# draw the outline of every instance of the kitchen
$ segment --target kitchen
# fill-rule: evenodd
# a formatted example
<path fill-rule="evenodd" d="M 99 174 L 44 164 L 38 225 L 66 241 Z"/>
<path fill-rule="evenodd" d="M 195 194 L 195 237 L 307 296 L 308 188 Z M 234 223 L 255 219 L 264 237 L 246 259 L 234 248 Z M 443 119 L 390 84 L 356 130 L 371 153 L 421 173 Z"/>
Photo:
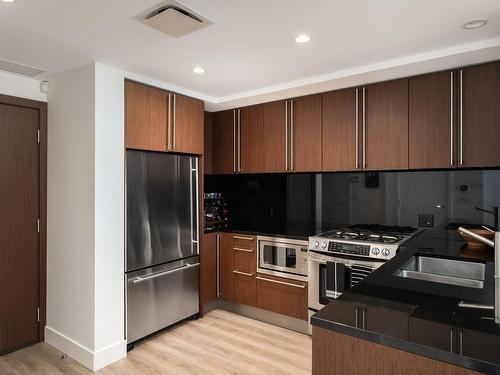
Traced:
<path fill-rule="evenodd" d="M 487 1 L 438 4 L 435 18 L 428 16 L 425 4 L 414 1 L 404 7 L 389 1 L 376 5 L 320 2 L 305 15 L 300 2 L 267 4 L 267 13 L 243 2 L 155 1 L 75 5 L 77 11 L 90 17 L 88 22 L 74 18 L 71 6 L 59 1 L 45 6 L 30 0 L 1 1 L 0 10 L 6 53 L 0 57 L 0 121 L 5 131 L 0 154 L 3 189 L 0 229 L 5 242 L 1 251 L 0 322 L 0 373 L 149 373 L 418 374 L 499 374 L 500 268 L 498 218 L 500 175 L 500 55 L 498 5 Z M 337 36 L 351 29 L 348 22 L 355 22 L 351 44 Z M 26 52 L 19 46 L 26 42 L 47 47 Z M 260 27 L 261 39 L 252 37 L 255 23 Z M 416 30 L 412 16 L 428 27 Z M 106 16 L 117 32 L 109 34 Z M 338 25 L 332 25 L 327 15 L 333 14 Z M 17 30 L 10 44 L 5 36 Z M 15 22 L 24 15 L 31 23 Z M 235 47 L 233 37 L 244 41 Z M 275 16 L 284 26 L 276 28 Z M 274 59 L 261 59 L 264 52 Z"/>

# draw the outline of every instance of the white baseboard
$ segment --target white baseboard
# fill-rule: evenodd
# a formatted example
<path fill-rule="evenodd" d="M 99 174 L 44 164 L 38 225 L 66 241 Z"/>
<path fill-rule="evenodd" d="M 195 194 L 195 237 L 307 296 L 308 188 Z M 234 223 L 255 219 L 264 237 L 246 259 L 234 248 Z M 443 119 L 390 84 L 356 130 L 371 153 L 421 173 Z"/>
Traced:
<path fill-rule="evenodd" d="M 87 368 L 92 371 L 96 371 L 110 364 L 126 357 L 127 353 L 126 344 L 125 340 L 116 343 L 99 350 L 95 352 L 71 339 L 54 329 L 46 325 L 45 330 L 45 341 L 50 345 L 61 351 Z"/>

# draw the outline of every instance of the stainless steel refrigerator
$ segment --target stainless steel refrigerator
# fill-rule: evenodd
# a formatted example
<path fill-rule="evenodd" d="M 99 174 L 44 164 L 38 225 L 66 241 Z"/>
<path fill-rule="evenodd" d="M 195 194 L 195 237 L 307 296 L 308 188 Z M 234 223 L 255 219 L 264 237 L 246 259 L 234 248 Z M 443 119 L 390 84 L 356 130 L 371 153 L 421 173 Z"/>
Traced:
<path fill-rule="evenodd" d="M 146 336 L 191 316 L 195 316 L 199 311 L 199 227 L 198 204 L 198 158 L 194 157 L 152 152 L 128 150 L 126 154 L 127 208 L 126 290 L 127 298 L 127 342 L 132 343 Z"/>

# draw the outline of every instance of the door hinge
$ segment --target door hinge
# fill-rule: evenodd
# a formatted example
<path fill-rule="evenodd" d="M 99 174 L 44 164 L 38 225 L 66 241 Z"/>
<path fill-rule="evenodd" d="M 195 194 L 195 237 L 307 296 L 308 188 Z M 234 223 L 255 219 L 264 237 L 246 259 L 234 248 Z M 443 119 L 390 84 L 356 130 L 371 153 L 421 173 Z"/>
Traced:
<path fill-rule="evenodd" d="M 37 322 L 40 322 L 40 309 L 41 308 L 37 307 Z"/>
<path fill-rule="evenodd" d="M 37 222 L 37 233 L 40 233 L 40 220 L 38 217 Z"/>
<path fill-rule="evenodd" d="M 37 132 L 37 143 L 40 143 L 40 129 L 38 129 Z"/>

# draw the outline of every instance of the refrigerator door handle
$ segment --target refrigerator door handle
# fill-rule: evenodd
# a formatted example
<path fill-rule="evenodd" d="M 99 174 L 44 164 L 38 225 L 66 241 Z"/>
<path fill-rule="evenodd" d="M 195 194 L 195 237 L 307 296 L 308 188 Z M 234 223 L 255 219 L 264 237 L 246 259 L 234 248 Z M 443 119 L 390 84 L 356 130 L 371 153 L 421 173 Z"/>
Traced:
<path fill-rule="evenodd" d="M 198 158 L 195 157 L 191 159 L 191 195 L 192 199 L 191 214 L 192 243 L 192 254 L 199 255 L 199 202 L 199 192 L 198 188 L 199 184 L 198 165 Z M 192 197 L 194 192 L 194 198 Z"/>
<path fill-rule="evenodd" d="M 147 281 L 153 279 L 171 274 L 177 272 L 200 266 L 200 262 L 195 264 L 187 264 L 184 266 L 179 267 L 171 270 L 161 272 L 149 275 L 144 277 L 138 276 L 135 278 L 129 281 L 129 283 L 131 283 L 135 284 Z"/>

